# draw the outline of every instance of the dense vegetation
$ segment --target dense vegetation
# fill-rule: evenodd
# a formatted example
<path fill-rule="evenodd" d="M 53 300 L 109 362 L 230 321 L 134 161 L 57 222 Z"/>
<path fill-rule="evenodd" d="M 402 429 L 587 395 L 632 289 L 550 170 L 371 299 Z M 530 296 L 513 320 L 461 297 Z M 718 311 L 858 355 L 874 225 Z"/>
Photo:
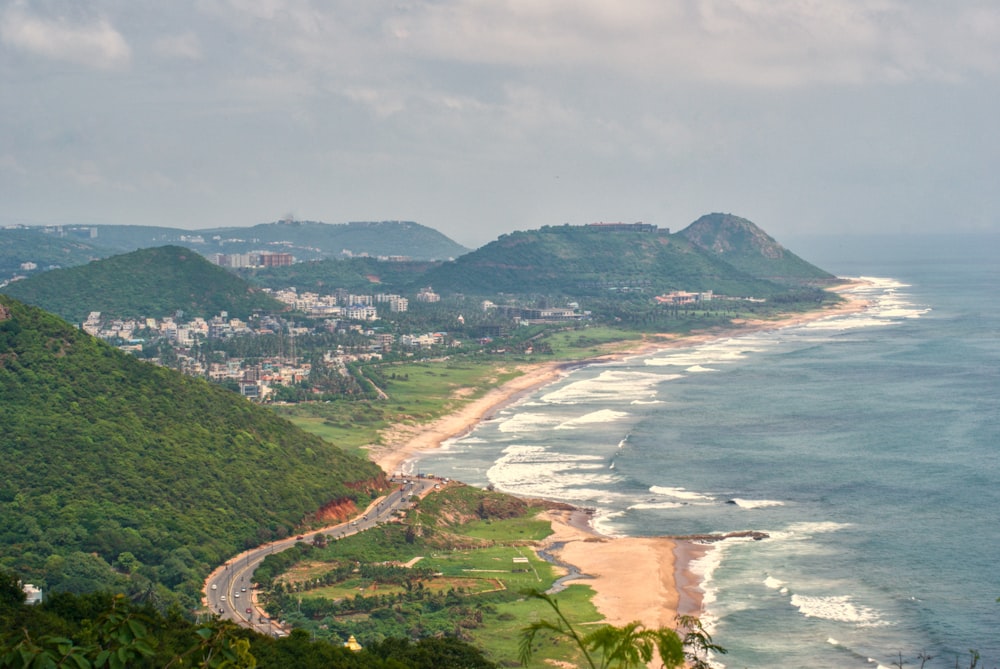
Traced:
<path fill-rule="evenodd" d="M 50 590 L 84 592 L 108 587 L 171 602 L 177 595 L 184 606 L 193 608 L 204 573 L 245 546 L 288 534 L 305 517 L 332 500 L 364 500 L 383 481 L 375 464 L 346 455 L 332 445 L 302 431 L 271 412 L 217 386 L 138 361 L 77 330 L 52 315 L 0 295 L 0 495 L 0 564 L 17 569 L 29 581 Z"/>
<path fill-rule="evenodd" d="M 417 642 L 428 637 L 454 637 L 484 648 L 488 657 L 506 666 L 518 662 L 518 633 L 525 623 L 545 613 L 545 603 L 523 596 L 526 590 L 550 587 L 557 577 L 553 566 L 537 557 L 528 545 L 552 533 L 549 523 L 534 516 L 552 503 L 525 500 L 453 483 L 423 498 L 401 523 L 392 523 L 331 542 L 299 543 L 293 548 L 268 558 L 255 574 L 270 613 L 320 638 L 345 638 L 352 633 L 364 646 L 395 637 Z M 601 618 L 589 600 L 590 588 L 575 584 L 560 594 L 560 599 L 577 620 L 595 622 Z M 538 654 L 540 659 L 572 660 L 578 654 L 570 644 L 548 640 Z"/>
<path fill-rule="evenodd" d="M 339 224 L 305 221 L 282 221 L 245 227 L 224 227 L 194 230 L 161 227 L 104 225 L 63 226 L 65 234 L 88 238 L 93 243 L 113 250 L 108 254 L 177 243 L 206 255 L 214 253 L 236 254 L 262 250 L 290 253 L 302 260 L 342 257 L 344 251 L 360 256 L 404 256 L 419 260 L 447 259 L 461 255 L 469 250 L 432 228 L 413 222 L 402 221 L 356 222 Z"/>
<path fill-rule="evenodd" d="M 385 256 L 400 256 L 417 260 L 445 260 L 465 254 L 468 250 L 434 229 L 411 221 L 354 222 L 342 224 L 332 224 L 308 221 L 292 221 L 256 225 L 250 228 L 223 228 L 200 231 L 207 237 L 227 237 L 240 236 L 274 244 L 281 244 L 289 247 L 293 253 L 299 254 L 299 249 L 313 248 L 321 252 L 323 257 L 339 257 L 344 250 L 354 255 Z"/>
<path fill-rule="evenodd" d="M 0 230 L 0 281 L 8 279 L 15 275 L 26 275 L 49 270 L 55 267 L 67 267 L 82 264 L 96 258 L 108 255 L 107 251 L 96 247 L 88 241 L 73 237 L 67 238 L 45 233 L 37 229 L 12 228 Z M 38 266 L 35 270 L 22 270 L 21 265 L 30 262 Z"/>
<path fill-rule="evenodd" d="M 269 288 L 293 287 L 327 294 L 339 289 L 363 294 L 396 293 L 413 298 L 418 289 L 429 285 L 450 300 L 467 301 L 461 312 L 468 326 L 462 334 L 476 337 L 475 327 L 498 325 L 503 316 L 484 315 L 478 302 L 486 296 L 502 307 L 529 308 L 564 307 L 568 301 L 579 301 L 596 319 L 644 329 L 684 330 L 677 317 L 691 315 L 691 309 L 664 308 L 651 298 L 670 291 L 713 292 L 718 296 L 762 298 L 771 304 L 812 306 L 829 297 L 818 289 L 835 278 L 790 253 L 750 221 L 729 215 L 711 214 L 673 235 L 663 230 L 614 230 L 591 226 L 553 226 L 501 236 L 498 240 L 449 262 L 387 262 L 371 258 L 327 259 L 281 267 L 238 270 L 250 283 Z M 190 316 L 212 316 L 223 310 L 243 319 L 254 309 L 281 310 L 281 306 L 225 271 L 176 246 L 139 251 L 68 270 L 50 272 L 7 287 L 7 293 L 79 323 L 90 310 L 117 316 L 166 316 L 179 310 Z M 283 222 L 242 231 L 304 239 L 334 225 Z M 441 328 L 444 306 L 420 310 L 422 315 L 392 314 L 392 318 L 403 333 L 421 317 L 428 328 Z M 701 328 L 736 316 L 734 303 L 708 304 L 700 305 Z M 352 224 L 346 227 L 354 236 L 385 233 L 407 224 Z M 447 322 L 448 330 L 455 330 L 454 320 Z"/>
<path fill-rule="evenodd" d="M 211 263 L 201 255 L 179 246 L 165 246 L 136 251 L 77 267 L 51 271 L 9 285 L 4 291 L 19 300 L 40 306 L 73 322 L 82 322 L 91 310 L 123 318 L 174 316 L 179 310 L 187 317 L 199 316 L 207 318 L 226 310 L 231 317 L 246 318 L 256 310 L 279 311 L 284 307 L 279 302 L 231 273 Z"/>
<path fill-rule="evenodd" d="M 709 291 L 731 296 L 769 298 L 786 293 L 790 283 L 833 279 L 830 275 L 789 254 L 774 254 L 777 244 L 765 246 L 747 245 L 747 239 L 770 238 L 751 223 L 735 232 L 733 228 L 710 221 L 697 224 L 699 244 L 692 243 L 684 232 L 671 235 L 663 231 L 610 230 L 593 226 L 547 226 L 537 230 L 511 233 L 473 252 L 428 271 L 423 280 L 439 290 L 491 295 L 500 293 L 557 295 L 576 297 L 642 293 L 647 297 L 675 290 L 696 292 Z M 713 250 L 709 240 L 740 249 L 742 253 L 724 255 Z M 782 284 L 768 279 L 782 277 Z"/>
<path fill-rule="evenodd" d="M 834 278 L 831 274 L 803 260 L 786 249 L 749 220 L 729 214 L 715 213 L 703 216 L 677 234 L 738 269 L 756 277 L 782 284 L 799 285 L 806 283 L 826 283 Z"/>
<path fill-rule="evenodd" d="M 24 578 L 67 602 L 66 594 L 111 590 L 166 611 L 173 605 L 194 610 L 205 571 L 243 548 L 295 531 L 326 503 L 364 502 L 385 482 L 379 469 L 295 428 L 283 419 L 220 388 L 133 360 L 32 307 L 0 295 L 0 529 L 0 565 L 16 568 Z M 509 235 L 453 263 L 382 262 L 361 258 L 247 272 L 249 280 L 272 286 L 298 285 L 303 290 L 407 293 L 430 284 L 446 298 L 372 324 L 379 332 L 407 333 L 448 330 L 447 361 L 431 365 L 416 360 L 442 351 L 393 350 L 380 361 L 350 362 L 343 377 L 318 364 L 329 348 L 364 351 L 368 342 L 357 333 L 311 335 L 297 340 L 299 355 L 315 364 L 324 400 L 343 400 L 281 410 L 312 431 L 354 449 L 383 439 L 377 432 L 393 424 L 411 428 L 454 409 L 493 378 L 501 380 L 514 372 L 499 363 L 593 352 L 629 335 L 621 327 L 662 332 L 730 325 L 732 319 L 815 306 L 830 296 L 814 287 L 829 275 L 782 255 L 753 224 L 715 218 L 698 226 L 696 236 L 565 226 Z M 274 613 L 334 641 L 356 632 L 368 647 L 423 644 L 432 636 L 474 641 L 508 662 L 518 654 L 511 644 L 522 621 L 540 614 L 545 602 L 527 601 L 518 593 L 554 581 L 553 569 L 521 546 L 518 540 L 540 539 L 548 530 L 526 503 L 481 491 L 462 489 L 424 500 L 405 522 L 327 545 L 302 545 L 269 561 L 261 572 Z M 246 314 L 254 308 L 279 309 L 238 278 L 184 248 L 172 246 L 139 251 L 71 270 L 54 271 L 12 286 L 10 292 L 36 290 L 44 307 L 80 321 L 91 309 L 127 316 Z M 280 334 L 203 343 L 198 352 L 208 359 L 264 357 L 281 348 Z M 519 308 L 561 306 L 578 298 L 595 320 L 524 326 L 516 320 Z M 767 297 L 767 303 L 720 300 L 685 306 L 658 305 L 651 297 L 669 289 Z M 582 620 L 598 619 L 584 587 L 573 586 L 562 600 Z M 264 228 L 291 237 L 319 224 L 275 224 Z M 293 400 L 315 399 L 313 386 L 282 389 Z M 479 299 L 488 295 L 510 310 L 483 311 Z M 371 563 L 417 558 L 426 560 L 414 568 Z M 540 658 L 568 658 L 566 646 L 553 645 Z M 469 570 L 494 570 L 498 562 L 506 566 L 501 576 L 471 576 Z M 386 234 L 380 225 L 356 225 L 354 232 Z M 512 556 L 531 556 L 527 567 L 510 568 Z M 616 329 L 592 326 L 597 319 L 616 324 Z"/>
<path fill-rule="evenodd" d="M 443 668 L 488 669 L 495 667 L 476 648 L 453 637 L 429 638 L 416 642 L 392 639 L 355 651 L 347 650 L 341 642 L 313 641 L 305 631 L 295 631 L 288 637 L 273 639 L 216 619 L 193 623 L 176 612 L 162 613 L 150 605 L 136 604 L 108 593 L 71 594 L 57 593 L 38 605 L 26 605 L 15 574 L 0 570 L 0 668 L 55 667 L 130 669 L 161 669 L 165 667 L 194 667 L 231 668 L 270 667 L 366 669 L 439 669 Z"/>
<path fill-rule="evenodd" d="M 372 258 L 352 258 L 338 260 L 330 259 L 299 263 L 290 266 L 239 270 L 240 274 L 255 284 L 278 290 L 293 285 L 300 291 L 311 291 L 325 295 L 338 288 L 361 294 L 382 293 L 410 293 L 423 286 L 422 277 L 428 270 L 441 263 L 410 261 L 382 261 Z"/>

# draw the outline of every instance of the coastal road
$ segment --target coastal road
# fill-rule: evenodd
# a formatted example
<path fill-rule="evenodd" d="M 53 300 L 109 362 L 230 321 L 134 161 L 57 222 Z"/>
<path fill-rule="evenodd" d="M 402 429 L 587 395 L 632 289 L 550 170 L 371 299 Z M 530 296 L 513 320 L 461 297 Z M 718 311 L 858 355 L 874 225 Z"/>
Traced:
<path fill-rule="evenodd" d="M 203 604 L 215 615 L 265 634 L 279 637 L 288 633 L 277 621 L 270 620 L 267 613 L 258 605 L 252 578 L 254 572 L 267 556 L 283 551 L 298 542 L 312 541 L 317 534 L 337 539 L 366 530 L 393 519 L 397 511 L 408 508 L 412 497 L 420 497 L 442 484 L 436 477 L 394 478 L 394 489 L 388 494 L 375 500 L 362 514 L 346 522 L 266 544 L 236 555 L 214 571 L 205 582 Z"/>

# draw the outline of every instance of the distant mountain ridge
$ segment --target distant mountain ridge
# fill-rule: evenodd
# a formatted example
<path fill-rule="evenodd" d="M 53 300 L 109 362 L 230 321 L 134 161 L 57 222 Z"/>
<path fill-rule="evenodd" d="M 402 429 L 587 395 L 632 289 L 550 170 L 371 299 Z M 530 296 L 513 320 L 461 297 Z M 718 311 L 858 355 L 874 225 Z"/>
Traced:
<path fill-rule="evenodd" d="M 675 235 L 649 225 L 580 225 L 546 226 L 538 230 L 520 231 L 505 235 L 475 251 L 429 270 L 422 280 L 441 290 L 475 293 L 543 293 L 579 297 L 640 290 L 651 292 L 684 291 L 714 291 L 720 294 L 765 297 L 788 291 L 790 287 L 812 285 L 832 281 L 836 277 L 792 255 L 752 222 L 727 215 L 710 214 Z"/>
<path fill-rule="evenodd" d="M 678 233 L 693 244 L 718 257 L 734 267 L 760 278 L 785 284 L 797 284 L 815 282 L 824 282 L 834 279 L 833 275 L 803 260 L 783 247 L 773 238 L 749 220 L 730 214 L 714 213 L 703 216 Z"/>
<path fill-rule="evenodd" d="M 9 285 L 2 291 L 20 300 L 40 306 L 72 322 L 81 323 L 90 311 L 99 311 L 110 316 L 128 318 L 172 316 L 180 310 L 188 317 L 199 316 L 207 318 L 225 311 L 232 317 L 247 318 L 254 310 L 279 311 L 284 308 L 282 304 L 243 279 L 213 264 L 201 255 L 188 248 L 177 246 L 142 249 L 75 267 L 49 271 Z"/>
<path fill-rule="evenodd" d="M 385 483 L 381 470 L 373 463 L 351 456 L 228 390 L 136 359 L 84 333 L 52 315 L 0 294 L 0 561 L 37 585 L 81 592 L 115 585 L 169 599 L 169 588 L 184 592 L 186 609 L 197 606 L 199 585 L 207 571 L 241 549 L 293 531 L 304 517 L 337 500 L 347 507 Z"/>
<path fill-rule="evenodd" d="M 38 229 L 28 228 L 0 228 L 0 283 L 17 276 L 24 276 L 49 270 L 54 268 L 76 266 L 107 255 L 109 250 L 100 248 L 87 240 L 74 238 L 61 238 L 46 234 Z"/>
<path fill-rule="evenodd" d="M 282 267 L 239 270 L 245 281 L 180 246 L 145 249 L 69 269 L 47 272 L 7 286 L 7 293 L 79 323 L 90 309 L 120 316 L 169 315 L 178 310 L 205 317 L 224 311 L 243 318 L 253 309 L 280 310 L 284 307 L 254 289 L 251 284 L 276 288 L 291 286 L 322 292 L 337 289 L 414 294 L 420 287 L 431 286 L 440 293 L 491 296 L 506 294 L 559 296 L 575 299 L 606 297 L 615 294 L 660 294 L 673 291 L 712 292 L 725 296 L 768 298 L 800 289 L 811 290 L 834 281 L 836 277 L 794 255 L 751 221 L 728 214 L 708 214 L 675 235 L 651 225 L 563 225 L 506 234 L 479 249 L 447 262 L 433 261 L 382 262 L 373 258 L 327 259 Z M 354 233 L 386 230 L 381 224 L 352 224 Z M 272 224 L 283 232 L 308 230 L 312 224 Z"/>
<path fill-rule="evenodd" d="M 402 256 L 416 260 L 445 260 L 467 253 L 468 249 L 429 227 L 410 221 L 353 222 L 338 224 L 309 221 L 286 220 L 244 227 L 223 227 L 193 230 L 161 227 L 101 225 L 61 225 L 62 234 L 84 238 L 94 245 L 117 251 L 126 251 L 169 244 L 186 246 L 208 256 L 218 253 L 237 254 L 260 250 L 290 253 L 300 260 L 313 260 L 344 257 L 345 250 L 349 255 L 388 256 Z"/>

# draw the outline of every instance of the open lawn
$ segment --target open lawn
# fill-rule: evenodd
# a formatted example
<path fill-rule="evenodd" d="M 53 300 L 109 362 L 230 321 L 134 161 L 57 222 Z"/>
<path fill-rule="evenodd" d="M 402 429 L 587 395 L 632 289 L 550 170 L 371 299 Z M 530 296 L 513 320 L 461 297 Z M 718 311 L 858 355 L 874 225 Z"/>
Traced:
<path fill-rule="evenodd" d="M 557 359 L 575 360 L 602 355 L 632 346 L 644 337 L 641 333 L 626 331 L 606 326 L 589 326 L 568 330 L 563 330 L 546 334 L 543 340 L 551 346 L 553 355 Z"/>
<path fill-rule="evenodd" d="M 422 567 L 430 568 L 447 576 L 461 576 L 471 574 L 482 574 L 501 580 L 507 589 L 517 592 L 527 589 L 547 589 L 558 576 L 553 566 L 537 557 L 531 549 L 520 546 L 496 546 L 487 548 L 441 552 L 426 557 L 420 563 Z"/>
<path fill-rule="evenodd" d="M 317 588 L 308 591 L 308 596 L 338 600 L 347 597 L 383 595 L 393 595 L 410 592 L 415 585 L 409 588 L 399 584 L 383 584 L 371 579 L 359 578 L 352 578 L 334 585 Z M 419 587 L 430 593 L 436 593 L 454 591 L 469 594 L 479 594 L 504 589 L 504 585 L 500 580 L 484 575 L 480 577 L 436 577 L 418 580 Z"/>
<path fill-rule="evenodd" d="M 556 616 L 548 605 L 537 599 L 521 597 L 514 600 L 498 604 L 485 618 L 483 626 L 471 631 L 475 643 L 485 649 L 490 658 L 503 666 L 517 666 L 521 629 L 538 620 L 556 621 Z M 591 603 L 592 589 L 584 585 L 571 585 L 556 596 L 561 610 L 585 634 L 591 627 L 603 619 Z M 550 660 L 569 662 L 571 666 L 584 666 L 578 649 L 562 639 L 556 640 L 544 633 L 537 635 L 530 667 L 568 666 L 561 664 L 553 664 Z"/>
<path fill-rule="evenodd" d="M 551 524 L 547 521 L 537 519 L 533 517 L 521 517 L 512 519 L 498 520 L 484 520 L 468 522 L 463 528 L 463 534 L 471 537 L 496 541 L 507 541 L 516 540 L 539 541 L 551 534 Z"/>
<path fill-rule="evenodd" d="M 441 361 L 392 363 L 377 366 L 376 381 L 388 396 L 388 400 L 347 400 L 340 402 L 322 402 L 275 406 L 274 410 L 298 426 L 349 452 L 366 457 L 365 445 L 379 442 L 379 432 L 394 425 L 403 424 L 414 425 L 430 422 L 455 411 L 465 402 L 479 397 L 489 390 L 519 375 L 519 371 L 494 361 L 445 360 Z"/>

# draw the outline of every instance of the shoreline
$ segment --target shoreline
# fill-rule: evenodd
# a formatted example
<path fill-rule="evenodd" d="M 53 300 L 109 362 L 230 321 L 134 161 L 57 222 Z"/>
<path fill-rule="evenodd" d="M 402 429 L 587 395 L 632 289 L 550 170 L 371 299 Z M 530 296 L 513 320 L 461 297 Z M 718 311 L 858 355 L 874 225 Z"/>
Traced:
<path fill-rule="evenodd" d="M 709 544 L 670 537 L 608 537 L 591 528 L 588 514 L 582 510 L 544 512 L 554 532 L 538 546 L 579 571 L 580 578 L 595 591 L 593 603 L 607 623 L 620 626 L 637 620 L 649 628 L 666 627 L 674 629 L 677 615 L 701 616 L 704 612 L 700 577 L 693 570 L 693 563 L 713 549 Z M 518 368 L 523 374 L 495 388 L 453 413 L 423 426 L 407 426 L 393 435 L 404 439 L 402 446 L 373 448 L 369 456 L 388 474 L 400 472 L 405 465 L 419 459 L 421 454 L 441 447 L 446 441 L 466 435 L 497 410 L 540 388 L 555 382 L 576 368 L 637 357 L 669 349 L 684 348 L 751 333 L 793 327 L 835 316 L 861 312 L 870 305 L 866 300 L 843 294 L 854 288 L 869 284 L 861 279 L 851 279 L 830 289 L 845 298 L 845 302 L 818 310 L 769 320 L 734 321 L 735 328 L 696 332 L 685 335 L 651 335 L 630 348 L 578 361 L 556 361 L 522 364 Z"/>

